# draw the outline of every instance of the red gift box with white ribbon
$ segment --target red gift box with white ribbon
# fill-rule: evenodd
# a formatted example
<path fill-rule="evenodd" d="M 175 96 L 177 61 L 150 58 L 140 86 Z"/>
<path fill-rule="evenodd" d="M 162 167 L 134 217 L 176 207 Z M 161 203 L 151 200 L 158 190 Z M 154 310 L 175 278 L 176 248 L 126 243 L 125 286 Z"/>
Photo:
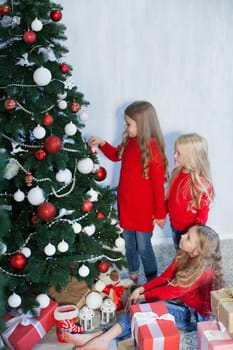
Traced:
<path fill-rule="evenodd" d="M 174 317 L 170 314 L 169 314 L 165 303 L 160 301 L 159 302 L 139 304 L 133 305 L 130 308 L 130 314 L 132 334 L 134 338 L 137 345 L 138 350 L 179 350 L 180 340 L 180 335 L 174 321 Z"/>
<path fill-rule="evenodd" d="M 48 308 L 38 309 L 38 317 L 29 312 L 27 313 L 20 312 L 13 314 L 8 314 L 6 318 L 8 320 L 5 322 L 6 330 L 2 334 L 2 338 L 9 349 L 18 350 L 31 350 L 45 335 L 56 323 L 54 316 L 54 311 L 58 304 L 55 301 L 51 300 Z"/>

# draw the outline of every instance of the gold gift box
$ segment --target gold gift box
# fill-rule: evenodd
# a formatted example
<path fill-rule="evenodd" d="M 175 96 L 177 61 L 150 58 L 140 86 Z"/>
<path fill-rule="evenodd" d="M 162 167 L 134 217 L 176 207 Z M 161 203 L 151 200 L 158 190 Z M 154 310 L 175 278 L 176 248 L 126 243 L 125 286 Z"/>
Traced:
<path fill-rule="evenodd" d="M 218 320 L 222 322 L 228 331 L 229 333 L 233 333 L 233 288 L 223 288 L 215 291 L 211 291 L 211 307 L 212 311 L 216 316 Z"/>

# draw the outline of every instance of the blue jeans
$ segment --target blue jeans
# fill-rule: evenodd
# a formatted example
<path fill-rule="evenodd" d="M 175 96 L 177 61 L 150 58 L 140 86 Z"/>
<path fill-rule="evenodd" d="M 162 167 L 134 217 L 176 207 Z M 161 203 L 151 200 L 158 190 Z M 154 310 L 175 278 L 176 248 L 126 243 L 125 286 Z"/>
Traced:
<path fill-rule="evenodd" d="M 174 304 L 171 302 L 165 302 L 169 313 L 173 315 L 175 319 L 175 321 L 177 328 L 182 329 L 180 330 L 192 331 L 197 329 L 197 322 L 207 321 L 209 318 L 201 316 L 197 311 L 191 309 L 185 305 L 183 304 Z M 127 312 L 116 322 L 120 324 L 120 325 L 122 329 L 122 333 L 115 339 L 121 339 L 127 337 L 131 334 L 130 317 L 130 316 L 129 312 Z M 191 320 L 192 311 L 195 318 L 194 320 Z"/>
<path fill-rule="evenodd" d="M 141 259 L 144 270 L 145 275 L 147 280 L 149 280 L 157 276 L 157 262 L 154 253 L 151 241 L 152 236 L 152 232 L 142 232 L 131 230 L 123 230 L 123 237 L 125 241 L 126 255 L 129 271 L 130 274 L 138 274 L 140 265 L 140 257 Z"/>
<path fill-rule="evenodd" d="M 177 251 L 179 248 L 179 244 L 181 237 L 181 235 L 185 234 L 188 231 L 186 230 L 179 230 L 175 229 L 171 224 L 172 236 L 175 248 Z"/>

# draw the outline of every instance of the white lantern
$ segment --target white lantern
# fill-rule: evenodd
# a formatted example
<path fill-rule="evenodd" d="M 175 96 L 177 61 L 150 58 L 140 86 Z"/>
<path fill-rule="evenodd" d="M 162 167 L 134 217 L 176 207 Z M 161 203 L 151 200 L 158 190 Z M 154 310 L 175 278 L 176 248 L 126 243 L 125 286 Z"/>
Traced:
<path fill-rule="evenodd" d="M 84 331 L 88 331 L 93 329 L 93 321 L 95 314 L 95 312 L 86 305 L 85 305 L 80 309 L 79 314 L 80 323 L 84 330 Z"/>
<path fill-rule="evenodd" d="M 94 164 L 92 160 L 93 159 L 88 158 L 84 158 L 84 159 L 79 160 L 77 166 L 78 169 L 80 173 L 84 174 L 88 174 L 92 172 Z"/>
<path fill-rule="evenodd" d="M 19 189 L 14 193 L 14 197 L 13 195 L 15 201 L 18 202 L 22 202 L 24 200 L 25 196 L 24 192 L 23 192 Z"/>
<path fill-rule="evenodd" d="M 82 264 L 82 265 L 78 270 L 79 275 L 82 277 L 86 277 L 88 276 L 90 271 L 88 267 L 86 265 Z"/>
<path fill-rule="evenodd" d="M 35 70 L 33 74 L 33 79 L 36 84 L 40 86 L 45 86 L 49 84 L 52 78 L 51 72 L 46 68 L 44 67 L 40 67 Z"/>
<path fill-rule="evenodd" d="M 115 317 L 116 308 L 116 304 L 114 302 L 111 298 L 105 298 L 100 308 L 101 310 L 101 324 L 107 324 L 113 321 Z"/>
<path fill-rule="evenodd" d="M 68 251 L 69 247 L 69 245 L 66 241 L 62 240 L 62 241 L 58 243 L 57 248 L 59 252 L 63 253 Z"/>
<path fill-rule="evenodd" d="M 31 24 L 31 29 L 36 32 L 38 32 L 42 30 L 43 26 L 42 22 L 36 18 L 35 18 Z"/>
<path fill-rule="evenodd" d="M 30 204 L 38 206 L 36 205 L 38 205 L 42 204 L 45 200 L 43 190 L 38 186 L 37 186 L 33 188 L 28 192 L 27 198 Z"/>
<path fill-rule="evenodd" d="M 46 132 L 45 128 L 44 128 L 39 125 L 37 125 L 33 130 L 33 134 L 36 139 L 41 139 L 45 137 L 46 133 Z"/>
<path fill-rule="evenodd" d="M 50 300 L 49 296 L 46 294 L 40 294 L 36 297 L 36 301 L 39 303 L 41 309 L 42 308 L 47 308 L 49 306 Z"/>
<path fill-rule="evenodd" d="M 67 103 L 65 100 L 60 100 L 59 102 L 58 100 L 58 105 L 59 109 L 63 110 L 66 109 L 68 104 Z"/>
<path fill-rule="evenodd" d="M 71 123 L 66 124 L 64 130 L 66 135 L 71 136 L 75 135 L 77 131 L 77 127 L 74 123 L 70 122 Z"/>
<path fill-rule="evenodd" d="M 53 244 L 49 243 L 44 249 L 44 253 L 48 256 L 53 256 L 56 252 L 56 248 Z"/>
<path fill-rule="evenodd" d="M 81 232 L 82 228 L 82 227 L 79 223 L 75 222 L 72 226 L 74 233 L 76 233 L 77 234 Z"/>
<path fill-rule="evenodd" d="M 79 115 L 80 121 L 85 122 L 88 120 L 88 114 L 84 112 L 80 113 L 80 117 Z"/>
<path fill-rule="evenodd" d="M 10 307 L 15 308 L 19 307 L 22 301 L 21 297 L 17 294 L 14 292 L 9 296 L 8 301 L 8 303 Z"/>
<path fill-rule="evenodd" d="M 86 302 L 87 306 L 91 309 L 97 309 L 101 306 L 102 302 L 102 296 L 99 292 L 95 291 L 91 292 L 86 296 Z"/>

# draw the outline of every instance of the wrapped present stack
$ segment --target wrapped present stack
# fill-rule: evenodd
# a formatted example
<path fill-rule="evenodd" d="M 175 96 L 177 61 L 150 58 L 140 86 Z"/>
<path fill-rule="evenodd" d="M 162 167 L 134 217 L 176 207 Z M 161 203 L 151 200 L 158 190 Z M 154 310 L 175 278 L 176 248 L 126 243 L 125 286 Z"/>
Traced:
<path fill-rule="evenodd" d="M 155 349 L 170 350 L 179 350 L 180 340 L 180 335 L 175 323 L 173 316 L 169 314 L 165 303 L 160 301 L 158 302 L 139 304 L 132 305 L 130 308 L 130 312 L 132 335 L 133 335 L 136 347 L 139 350 L 151 350 Z"/>
<path fill-rule="evenodd" d="M 198 350 L 233 350 L 233 288 L 223 288 L 218 290 L 211 292 L 211 307 L 212 311 L 216 318 L 216 320 L 201 322 L 198 323 Z"/>

